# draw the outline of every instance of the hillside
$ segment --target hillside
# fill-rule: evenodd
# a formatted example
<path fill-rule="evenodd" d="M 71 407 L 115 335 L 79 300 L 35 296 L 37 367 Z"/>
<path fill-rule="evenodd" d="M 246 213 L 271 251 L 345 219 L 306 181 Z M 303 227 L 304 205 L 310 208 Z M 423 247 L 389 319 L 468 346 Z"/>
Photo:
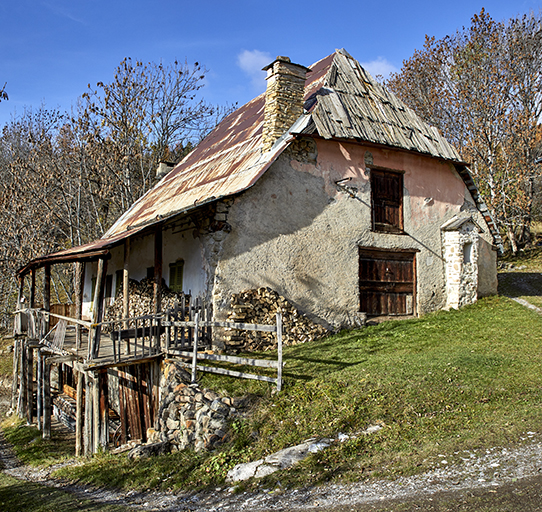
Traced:
<path fill-rule="evenodd" d="M 352 436 L 347 441 L 335 443 L 325 451 L 312 455 L 293 469 L 276 473 L 262 480 L 240 484 L 239 489 L 286 487 L 414 474 L 437 467 L 444 454 L 450 463 L 460 461 L 462 454 L 485 447 L 521 445 L 526 431 L 540 431 L 542 427 L 542 358 L 539 347 L 542 336 L 542 318 L 505 297 L 491 297 L 459 311 L 441 312 L 418 319 L 389 322 L 360 330 L 345 332 L 308 344 L 285 348 L 285 390 L 278 395 L 262 383 L 206 376 L 202 384 L 238 396 L 250 394 L 255 405 L 250 416 L 231 425 L 230 441 L 218 451 L 196 454 L 186 451 L 133 463 L 124 456 L 100 455 L 81 466 L 64 468 L 59 475 L 83 482 L 126 489 L 135 488 L 183 489 L 222 485 L 227 472 L 235 463 L 253 460 L 311 437 L 336 437 L 340 432 Z M 28 443 L 38 433 L 29 427 L 8 427 L 5 432 L 12 441 L 20 440 L 19 455 L 27 463 L 39 463 L 48 458 L 49 450 L 42 440 Z M 372 424 L 383 428 L 370 436 L 358 434 Z M 72 448 L 63 447 L 68 457 Z M 272 357 L 268 351 L 263 356 Z"/>

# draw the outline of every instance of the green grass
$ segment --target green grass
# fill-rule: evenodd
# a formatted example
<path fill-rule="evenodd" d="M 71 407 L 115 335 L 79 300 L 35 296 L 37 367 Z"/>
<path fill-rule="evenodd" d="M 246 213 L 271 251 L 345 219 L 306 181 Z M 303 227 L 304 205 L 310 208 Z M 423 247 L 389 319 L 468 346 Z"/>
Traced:
<path fill-rule="evenodd" d="M 286 348 L 283 354 L 286 362 L 284 391 L 276 395 L 268 385 L 208 375 L 203 378 L 204 385 L 236 395 L 252 392 L 259 398 L 249 418 L 235 420 L 230 441 L 219 451 L 202 455 L 187 451 L 133 463 L 124 456 L 99 455 L 84 466 L 61 470 L 60 475 L 96 484 L 127 488 L 197 488 L 222 484 L 228 469 L 238 462 L 253 460 L 311 437 L 335 437 L 340 431 L 357 437 L 313 455 L 292 469 L 274 474 L 259 482 L 242 484 L 240 490 L 256 486 L 295 486 L 340 480 L 352 480 L 413 474 L 437 465 L 441 453 L 451 461 L 458 460 L 463 451 L 518 444 L 527 430 L 542 431 L 542 317 L 506 298 L 490 297 L 459 311 L 439 312 L 419 319 L 389 322 L 355 331 L 349 331 L 309 344 Z M 355 435 L 374 423 L 384 426 L 379 432 L 369 435 Z"/>
<path fill-rule="evenodd" d="M 7 440 L 11 443 L 17 456 L 25 464 L 33 466 L 41 466 L 46 467 L 66 459 L 74 457 L 75 451 L 73 437 L 65 438 L 53 429 L 51 439 L 45 440 L 42 437 L 42 432 L 36 428 L 31 426 L 27 426 L 24 420 L 20 419 L 15 415 L 3 421 L 1 425 Z"/>
<path fill-rule="evenodd" d="M 92 502 L 88 500 L 82 500 L 68 493 L 58 489 L 43 486 L 35 483 L 23 481 L 13 478 L 0 472 L 0 509 L 3 512 L 18 512 L 22 511 L 29 512 L 71 511 L 122 512 L 135 509 L 131 507 L 124 507 L 108 504 Z"/>

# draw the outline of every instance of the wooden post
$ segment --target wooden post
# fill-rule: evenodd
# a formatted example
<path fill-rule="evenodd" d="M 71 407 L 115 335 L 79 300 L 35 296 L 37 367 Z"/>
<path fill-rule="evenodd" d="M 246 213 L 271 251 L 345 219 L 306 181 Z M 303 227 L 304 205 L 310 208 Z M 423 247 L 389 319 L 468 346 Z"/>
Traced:
<path fill-rule="evenodd" d="M 19 368 L 19 391 L 17 411 L 20 418 L 24 418 L 26 415 L 25 406 L 26 408 L 26 349 L 25 342 L 21 339 L 19 346 L 20 361 Z"/>
<path fill-rule="evenodd" d="M 74 290 L 75 296 L 75 317 L 78 321 L 82 319 L 82 308 L 84 285 L 84 263 L 80 262 L 76 262 L 75 265 Z M 81 325 L 76 324 L 75 328 L 76 336 L 76 350 L 79 350 L 81 347 Z"/>
<path fill-rule="evenodd" d="M 131 245 L 130 238 L 126 238 L 124 244 L 124 255 L 123 278 L 123 318 L 129 318 L 130 305 L 129 282 L 130 253 L 130 247 Z M 129 337 L 126 337 L 126 342 L 125 353 L 130 355 L 130 341 Z M 125 320 L 123 327 L 125 329 L 129 329 L 129 321 Z"/>
<path fill-rule="evenodd" d="M 84 443 L 83 429 L 84 415 L 83 395 L 84 379 L 84 375 L 82 371 L 77 371 L 76 404 L 76 434 L 75 455 L 78 457 L 82 455 Z"/>
<path fill-rule="evenodd" d="M 23 305 L 24 280 L 24 276 L 19 276 L 19 285 L 17 301 L 17 310 L 22 309 Z M 13 335 L 22 335 L 22 313 L 17 313 L 14 318 Z"/>
<path fill-rule="evenodd" d="M 43 429 L 42 428 L 43 406 L 43 399 L 42 401 L 43 393 L 43 366 L 42 354 L 41 349 L 37 349 L 37 391 L 36 395 L 37 411 L 37 425 L 39 430 Z"/>
<path fill-rule="evenodd" d="M 12 385 L 11 402 L 11 409 L 15 410 L 17 406 L 18 387 L 19 367 L 20 355 L 19 357 L 20 345 L 21 342 L 18 340 L 14 340 L 13 361 Z"/>
<path fill-rule="evenodd" d="M 45 265 L 44 268 L 43 293 L 43 307 L 45 311 L 50 311 L 50 296 L 51 274 L 51 269 L 50 265 Z M 43 322 L 44 328 L 43 336 L 49 332 L 50 316 L 46 315 Z"/>
<path fill-rule="evenodd" d="M 51 364 L 48 362 L 46 357 L 44 357 L 43 378 L 43 431 L 42 435 L 44 439 L 49 439 L 51 436 L 51 389 L 50 382 Z"/>
<path fill-rule="evenodd" d="M 278 361 L 277 378 L 277 391 L 281 392 L 282 386 L 282 361 L 283 357 L 282 352 L 282 315 L 280 311 L 276 315 L 277 340 Z"/>
<path fill-rule="evenodd" d="M 34 350 L 32 346 L 28 343 L 27 352 L 27 375 L 26 396 L 27 400 L 26 413 L 27 423 L 32 425 L 33 421 L 33 395 L 34 389 L 33 370 L 34 372 L 33 363 L 33 354 Z"/>
<path fill-rule="evenodd" d="M 162 255 L 162 226 L 160 225 L 155 228 L 154 235 L 154 310 L 154 314 L 157 315 L 161 312 L 161 293 L 162 271 L 162 266 L 163 262 Z M 156 319 L 153 323 L 155 324 L 154 341 L 154 347 L 156 351 L 159 351 L 160 345 L 160 322 Z"/>
<path fill-rule="evenodd" d="M 31 274 L 31 283 L 30 290 L 29 305 L 30 309 L 35 307 L 36 275 L 36 269 L 32 267 Z"/>
<path fill-rule="evenodd" d="M 92 410 L 93 405 L 92 394 L 92 388 L 93 384 L 90 372 L 86 372 L 85 385 L 85 399 L 84 418 L 83 439 L 84 455 L 89 456 L 92 452 L 93 441 L 92 436 L 92 417 L 93 419 Z"/>
<path fill-rule="evenodd" d="M 107 370 L 101 370 L 98 375 L 99 401 L 100 423 L 99 434 L 99 445 L 106 449 L 109 441 L 109 404 L 108 381 L 108 375 Z"/>
<path fill-rule="evenodd" d="M 195 320 L 194 333 L 192 367 L 191 382 L 192 384 L 196 383 L 196 378 L 197 356 L 198 342 L 199 320 L 199 312 L 196 312 L 194 322 Z"/>
<path fill-rule="evenodd" d="M 99 372 L 93 372 L 93 376 L 92 397 L 88 397 L 92 399 L 92 424 L 91 428 L 92 436 L 92 453 L 97 453 L 99 444 L 100 436 L 100 407 Z"/>
<path fill-rule="evenodd" d="M 100 344 L 101 326 L 99 324 L 102 320 L 105 285 L 107 270 L 107 260 L 101 257 L 98 261 L 98 265 L 96 283 L 93 307 L 93 314 L 92 325 L 89 338 L 89 357 L 92 359 L 98 357 Z"/>

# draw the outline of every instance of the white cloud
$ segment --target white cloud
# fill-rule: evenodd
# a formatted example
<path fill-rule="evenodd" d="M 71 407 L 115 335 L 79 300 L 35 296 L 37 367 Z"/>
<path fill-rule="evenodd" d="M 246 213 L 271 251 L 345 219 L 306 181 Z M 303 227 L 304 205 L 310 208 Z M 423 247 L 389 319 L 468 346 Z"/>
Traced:
<path fill-rule="evenodd" d="M 390 73 L 400 71 L 393 64 L 383 57 L 379 56 L 378 58 L 369 62 L 362 62 L 361 65 L 374 77 L 381 75 L 385 79 L 389 78 Z"/>
<path fill-rule="evenodd" d="M 251 82 L 254 88 L 261 90 L 265 88 L 265 77 L 266 75 L 262 68 L 273 61 L 273 59 L 270 54 L 257 50 L 247 51 L 249 50 L 243 50 L 237 57 L 237 65 L 251 78 Z"/>

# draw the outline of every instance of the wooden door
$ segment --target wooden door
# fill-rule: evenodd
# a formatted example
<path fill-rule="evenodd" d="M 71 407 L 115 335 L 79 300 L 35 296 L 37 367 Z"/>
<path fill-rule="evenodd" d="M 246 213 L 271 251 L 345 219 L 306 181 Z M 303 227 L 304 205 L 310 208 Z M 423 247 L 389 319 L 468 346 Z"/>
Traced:
<path fill-rule="evenodd" d="M 415 252 L 393 252 L 360 248 L 359 255 L 359 274 L 360 310 L 370 316 L 389 315 L 411 315 L 415 313 Z"/>

